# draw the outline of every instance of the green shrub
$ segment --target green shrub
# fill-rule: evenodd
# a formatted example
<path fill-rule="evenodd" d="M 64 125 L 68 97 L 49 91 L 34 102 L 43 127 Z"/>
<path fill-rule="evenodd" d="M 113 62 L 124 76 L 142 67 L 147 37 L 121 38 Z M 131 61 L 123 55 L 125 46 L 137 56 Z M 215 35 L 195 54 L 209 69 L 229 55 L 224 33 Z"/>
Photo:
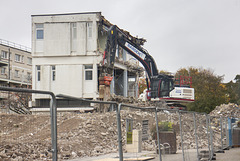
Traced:
<path fill-rule="evenodd" d="M 173 123 L 171 122 L 165 121 L 167 122 L 160 122 L 158 123 L 159 131 L 173 131 Z"/>

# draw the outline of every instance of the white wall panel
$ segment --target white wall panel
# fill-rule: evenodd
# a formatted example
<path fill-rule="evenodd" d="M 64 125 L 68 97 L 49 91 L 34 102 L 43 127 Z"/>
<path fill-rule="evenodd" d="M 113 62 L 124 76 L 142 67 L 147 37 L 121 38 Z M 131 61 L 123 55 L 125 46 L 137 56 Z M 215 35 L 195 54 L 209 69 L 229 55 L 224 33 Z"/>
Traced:
<path fill-rule="evenodd" d="M 44 56 L 63 56 L 70 55 L 70 23 L 48 23 L 44 24 Z"/>

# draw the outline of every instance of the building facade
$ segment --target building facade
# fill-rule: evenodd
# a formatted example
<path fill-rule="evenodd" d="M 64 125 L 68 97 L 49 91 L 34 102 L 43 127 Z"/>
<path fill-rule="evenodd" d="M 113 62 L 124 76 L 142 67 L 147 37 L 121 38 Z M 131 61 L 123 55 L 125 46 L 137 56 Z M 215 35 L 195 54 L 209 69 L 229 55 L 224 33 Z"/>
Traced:
<path fill-rule="evenodd" d="M 33 76 L 33 89 L 51 91 L 57 94 L 64 94 L 72 96 L 90 99 L 98 99 L 99 95 L 99 76 L 101 72 L 101 64 L 107 36 L 107 31 L 111 24 L 102 16 L 100 12 L 93 12 L 89 13 L 60 14 L 42 15 L 32 15 L 32 48 L 33 64 L 32 68 Z M 137 81 L 140 71 L 138 62 L 119 47 L 116 60 L 114 74 L 114 78 L 111 84 L 111 93 L 124 96 L 132 96 L 134 97 L 138 95 L 138 86 Z M 49 103 L 49 96 L 46 96 L 34 94 L 33 96 L 34 106 L 43 107 Z M 68 101 L 58 100 L 58 106 L 73 106 Z"/>
<path fill-rule="evenodd" d="M 1 54 L 0 63 L 0 85 L 3 86 L 16 87 L 20 87 L 27 88 L 28 86 L 31 87 L 32 83 L 32 78 L 31 80 L 32 74 L 32 60 L 31 49 L 29 48 L 15 43 L 0 39 L 0 50 Z"/>
<path fill-rule="evenodd" d="M 0 70 L 0 86 L 10 87 L 25 88 L 31 88 L 32 86 L 32 60 L 31 49 L 29 48 L 15 43 L 0 39 Z M 5 109 L 10 107 L 7 104 L 13 100 L 15 100 L 11 102 L 16 102 L 16 98 L 21 98 L 15 94 L 14 94 L 7 92 L 1 91 L 0 94 L 0 104 L 1 108 Z"/>

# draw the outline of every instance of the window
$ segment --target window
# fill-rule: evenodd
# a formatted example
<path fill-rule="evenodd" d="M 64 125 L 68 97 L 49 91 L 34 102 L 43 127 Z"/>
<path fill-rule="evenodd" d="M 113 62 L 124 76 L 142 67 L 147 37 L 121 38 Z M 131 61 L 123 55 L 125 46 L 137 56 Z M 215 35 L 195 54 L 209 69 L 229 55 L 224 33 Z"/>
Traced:
<path fill-rule="evenodd" d="M 17 77 L 19 77 L 19 70 L 15 70 L 14 76 Z"/>
<path fill-rule="evenodd" d="M 53 66 L 52 67 L 52 81 L 55 81 L 56 77 L 56 69 L 55 65 Z"/>
<path fill-rule="evenodd" d="M 28 57 L 27 60 L 27 64 L 32 65 L 32 58 Z"/>
<path fill-rule="evenodd" d="M 2 67 L 1 69 L 1 73 L 3 76 L 6 72 L 6 68 Z"/>
<path fill-rule="evenodd" d="M 42 24 L 36 24 L 36 39 L 40 40 L 43 39 L 44 39 L 44 25 Z"/>
<path fill-rule="evenodd" d="M 23 64 L 24 62 L 24 56 L 22 56 L 21 61 Z"/>
<path fill-rule="evenodd" d="M 87 30 L 88 38 L 92 38 L 92 22 L 88 22 L 87 25 Z"/>
<path fill-rule="evenodd" d="M 17 62 L 21 62 L 21 55 L 17 54 L 15 54 L 15 61 Z"/>
<path fill-rule="evenodd" d="M 40 81 L 41 77 L 40 79 L 41 75 L 41 69 L 40 65 L 38 65 L 36 66 L 37 72 L 37 81 Z"/>
<path fill-rule="evenodd" d="M 1 54 L 1 58 L 6 59 L 8 58 L 8 53 L 6 51 L 2 51 Z"/>
<path fill-rule="evenodd" d="M 92 77 L 93 65 L 85 65 L 85 80 L 92 80 L 93 78 Z"/>

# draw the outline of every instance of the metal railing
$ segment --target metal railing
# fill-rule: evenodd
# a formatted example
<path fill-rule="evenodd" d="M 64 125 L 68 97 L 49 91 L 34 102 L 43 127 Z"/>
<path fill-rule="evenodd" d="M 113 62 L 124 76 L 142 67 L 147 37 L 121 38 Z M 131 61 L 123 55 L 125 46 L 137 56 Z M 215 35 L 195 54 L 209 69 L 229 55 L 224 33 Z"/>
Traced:
<path fill-rule="evenodd" d="M 6 40 L 0 39 L 0 44 L 4 45 L 18 49 L 29 52 L 31 52 L 31 48 L 25 46 L 12 42 Z"/>

